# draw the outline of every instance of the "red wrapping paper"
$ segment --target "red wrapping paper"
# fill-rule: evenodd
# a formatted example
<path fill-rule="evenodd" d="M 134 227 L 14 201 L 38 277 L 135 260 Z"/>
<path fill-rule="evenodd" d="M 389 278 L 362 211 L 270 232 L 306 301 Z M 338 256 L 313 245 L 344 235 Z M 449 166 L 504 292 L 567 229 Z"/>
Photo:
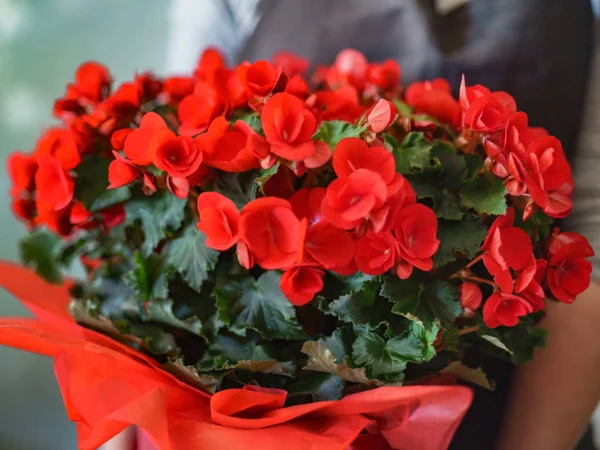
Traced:
<path fill-rule="evenodd" d="M 77 325 L 68 314 L 68 286 L 49 285 L 29 270 L 11 263 L 0 262 L 0 285 L 10 292 L 35 314 L 37 318 L 0 318 L 0 344 L 49 356 L 54 359 L 55 374 L 61 390 L 69 419 L 77 423 L 78 442 L 81 449 L 95 449 L 130 425 L 142 428 L 158 450 L 282 449 L 291 450 L 376 450 L 380 449 L 437 450 L 446 448 L 472 400 L 471 390 L 461 386 L 426 386 L 382 387 L 347 396 L 340 401 L 329 401 L 284 407 L 286 391 L 247 386 L 243 389 L 223 390 L 212 396 L 186 384 L 161 369 L 154 360 L 108 337 Z"/>

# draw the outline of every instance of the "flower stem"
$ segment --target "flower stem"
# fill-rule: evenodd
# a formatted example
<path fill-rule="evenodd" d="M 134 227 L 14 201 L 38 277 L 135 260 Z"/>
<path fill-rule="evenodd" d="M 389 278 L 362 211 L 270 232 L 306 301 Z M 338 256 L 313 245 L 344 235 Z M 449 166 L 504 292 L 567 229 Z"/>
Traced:
<path fill-rule="evenodd" d="M 469 327 L 461 329 L 458 332 L 459 335 L 463 335 L 478 331 L 479 327 L 479 325 L 474 325 Z"/>
<path fill-rule="evenodd" d="M 463 277 L 463 280 L 471 281 L 489 285 L 493 287 L 495 287 L 495 283 L 490 280 L 487 280 L 479 277 L 473 276 L 465 276 L 467 277 Z"/>
<path fill-rule="evenodd" d="M 468 269 L 471 267 L 479 261 L 481 260 L 484 254 L 485 253 L 482 253 L 471 261 L 464 267 Z"/>

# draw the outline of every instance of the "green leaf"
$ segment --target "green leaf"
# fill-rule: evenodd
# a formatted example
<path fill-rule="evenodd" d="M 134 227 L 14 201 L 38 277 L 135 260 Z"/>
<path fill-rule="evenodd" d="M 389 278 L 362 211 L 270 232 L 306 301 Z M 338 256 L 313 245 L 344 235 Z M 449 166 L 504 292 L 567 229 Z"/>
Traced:
<path fill-rule="evenodd" d="M 214 358 L 218 358 L 224 363 L 228 363 L 233 365 L 240 361 L 249 360 L 258 361 L 269 360 L 273 359 L 273 356 L 265 344 L 259 344 L 260 338 L 259 334 L 255 332 L 248 332 L 246 336 L 240 336 L 225 334 L 221 334 L 217 335 L 214 343 L 208 347 L 199 366 L 206 370 L 211 370 L 218 366 L 213 363 Z"/>
<path fill-rule="evenodd" d="M 300 396 L 309 396 L 312 401 L 319 401 L 340 400 L 343 396 L 343 391 L 345 383 L 340 377 L 329 373 L 309 371 L 305 371 L 300 373 L 296 380 L 285 388 L 288 392 L 288 398 Z"/>
<path fill-rule="evenodd" d="M 218 171 L 217 174 L 217 180 L 214 186 L 214 191 L 223 195 L 234 202 L 238 209 L 242 209 L 245 205 L 256 198 L 257 183 L 255 183 L 256 175 L 256 171 L 249 171 L 237 173 L 233 173 Z"/>
<path fill-rule="evenodd" d="M 464 254 L 470 259 L 474 258 L 480 249 L 481 243 L 487 234 L 487 228 L 480 218 L 470 214 L 468 214 L 459 221 L 439 219 L 438 224 L 438 234 L 437 236 L 440 241 L 440 245 L 433 257 L 434 263 L 434 267 L 440 267 L 456 260 L 455 252 L 460 252 Z"/>
<path fill-rule="evenodd" d="M 407 134 L 398 148 L 394 150 L 394 156 L 396 164 L 396 171 L 402 174 L 410 173 L 413 169 L 417 169 L 421 170 L 428 166 L 430 162 L 432 146 L 426 139 L 424 133 L 420 132 L 412 132 Z"/>
<path fill-rule="evenodd" d="M 365 325 L 372 329 L 377 329 L 382 323 L 394 327 L 398 326 L 399 318 L 391 313 L 391 304 L 386 300 L 378 295 L 381 284 L 377 279 L 365 282 L 362 288 L 351 293 L 342 296 L 328 304 L 327 312 L 338 317 L 342 321 L 356 325 Z"/>
<path fill-rule="evenodd" d="M 441 374 L 450 374 L 455 376 L 459 379 L 466 382 L 477 385 L 485 389 L 493 391 L 495 386 L 493 382 L 489 380 L 484 371 L 480 368 L 474 369 L 467 366 L 458 361 L 454 361 L 445 368 L 440 371 Z"/>
<path fill-rule="evenodd" d="M 386 276 L 380 293 L 382 296 L 395 303 L 392 311 L 393 313 L 405 316 L 409 314 L 418 317 L 421 300 L 421 296 L 423 289 L 423 285 L 415 280 L 414 278 L 410 278 L 403 280 L 395 276 Z"/>
<path fill-rule="evenodd" d="M 456 287 L 440 280 L 431 280 L 421 283 L 414 278 L 403 280 L 393 276 L 387 276 L 380 294 L 395 303 L 392 312 L 410 318 L 417 317 L 429 330 L 438 319 L 443 327 L 449 327 L 462 312 L 462 308 L 458 299 L 458 291 Z"/>
<path fill-rule="evenodd" d="M 504 215 L 507 209 L 506 200 L 507 191 L 502 180 L 494 176 L 488 177 L 481 175 L 471 180 L 466 182 L 460 192 L 462 203 L 466 208 L 472 208 L 479 214 L 500 215 Z"/>
<path fill-rule="evenodd" d="M 408 358 L 403 352 L 409 351 L 409 346 L 403 344 L 399 338 L 393 338 L 386 341 L 376 333 L 368 332 L 360 335 L 353 345 L 353 360 L 356 365 L 364 368 L 368 377 L 391 383 L 400 383 L 404 376 L 404 372 L 407 362 L 411 359 L 412 349 L 409 352 Z"/>
<path fill-rule="evenodd" d="M 360 137 L 360 135 L 365 129 L 365 127 L 359 127 L 347 122 L 338 120 L 331 121 L 322 121 L 317 131 L 313 137 L 313 139 L 322 141 L 328 144 L 333 151 L 339 141 L 344 138 L 353 137 Z"/>
<path fill-rule="evenodd" d="M 233 114 L 231 121 L 232 125 L 235 121 L 240 120 L 248 124 L 255 132 L 259 134 L 263 134 L 262 124 L 260 119 L 260 115 L 256 112 L 242 111 L 238 114 L 237 112 Z"/>
<path fill-rule="evenodd" d="M 109 184 L 108 177 L 108 168 L 111 162 L 106 158 L 96 155 L 89 155 L 84 157 L 75 170 L 76 175 L 75 180 L 75 196 L 87 209 L 91 210 L 92 205 L 100 196 L 106 192 Z"/>
<path fill-rule="evenodd" d="M 199 318 L 195 316 L 188 317 L 183 319 L 177 318 L 172 308 L 174 304 L 173 300 L 164 300 L 154 299 L 144 305 L 145 315 L 145 320 L 162 324 L 171 327 L 184 330 L 198 336 L 203 336 L 202 330 L 203 326 Z"/>
<path fill-rule="evenodd" d="M 484 159 L 480 155 L 476 154 L 465 154 L 464 156 L 467 167 L 466 179 L 471 179 L 475 177 L 479 171 L 483 168 L 484 164 Z"/>
<path fill-rule="evenodd" d="M 273 176 L 278 172 L 280 165 L 278 162 L 268 169 L 261 169 L 259 176 L 255 180 L 255 181 L 259 188 L 261 193 L 264 194 L 264 187 L 269 180 Z"/>
<path fill-rule="evenodd" d="M 482 325 L 478 331 L 481 337 L 486 336 L 486 340 L 493 343 L 497 348 L 503 348 L 493 341 L 490 337 L 497 338 L 500 343 L 511 353 L 512 360 L 515 364 L 520 365 L 533 359 L 536 348 L 544 348 L 548 333 L 546 330 L 529 325 L 522 322 L 515 327 L 501 327 L 494 329 L 489 329 Z"/>
<path fill-rule="evenodd" d="M 466 177 L 468 170 L 464 155 L 460 154 L 449 144 L 444 142 L 438 141 L 431 150 L 431 155 L 438 163 L 438 184 L 442 187 L 451 190 L 455 190 L 461 187 Z"/>
<path fill-rule="evenodd" d="M 438 280 L 435 280 L 425 283 L 423 292 L 421 298 L 421 306 L 429 311 L 431 316 L 439 320 L 443 327 L 448 327 L 452 325 L 457 317 L 461 315 L 462 309 L 459 299 L 458 288 L 444 281 Z"/>
<path fill-rule="evenodd" d="M 193 223 L 185 229 L 182 236 L 170 242 L 167 255 L 167 263 L 172 266 L 193 289 L 200 291 L 203 283 L 206 279 L 209 271 L 214 269 L 218 259 L 219 253 L 216 251 L 207 247 L 205 243 L 206 239 L 204 233 L 200 232 Z"/>
<path fill-rule="evenodd" d="M 136 266 L 122 277 L 124 281 L 139 297 L 143 301 L 148 301 L 155 298 L 164 299 L 168 298 L 168 292 L 167 279 L 170 274 L 165 264 L 164 257 L 159 254 L 153 254 L 146 258 L 143 257 L 140 252 L 136 252 L 133 261 Z"/>
<path fill-rule="evenodd" d="M 280 280 L 280 275 L 274 271 L 267 271 L 256 280 L 250 276 L 220 280 L 213 292 L 216 296 L 221 320 L 236 334 L 245 335 L 247 327 L 254 329 L 267 339 L 303 339 L 305 334 L 296 319 L 295 310 L 293 306 L 281 291 L 279 286 Z"/>
<path fill-rule="evenodd" d="M 25 265 L 34 269 L 36 273 L 47 281 L 53 283 L 61 283 L 62 277 L 59 262 L 63 247 L 63 242 L 57 235 L 45 230 L 36 230 L 22 239 L 19 244 L 20 259 Z"/>
<path fill-rule="evenodd" d="M 453 220 L 461 220 L 465 213 L 461 209 L 459 200 L 457 196 L 443 189 L 434 199 L 434 206 L 433 210 L 438 218 Z"/>
<path fill-rule="evenodd" d="M 123 186 L 123 187 L 112 189 L 107 189 L 103 192 L 96 198 L 92 202 L 89 208 L 90 212 L 95 212 L 100 211 L 115 205 L 123 204 L 131 198 L 131 194 L 130 190 L 128 186 Z"/>
<path fill-rule="evenodd" d="M 344 363 L 337 363 L 335 357 L 323 342 L 319 341 L 309 341 L 304 343 L 301 351 L 308 356 L 307 366 L 302 369 L 334 374 L 349 382 L 371 385 L 381 385 L 378 381 L 368 379 L 365 373 L 365 369 L 361 368 L 352 368 Z"/>
<path fill-rule="evenodd" d="M 444 350 L 453 351 L 457 351 L 457 349 L 459 338 L 459 334 L 457 326 L 451 326 L 443 332 L 441 345 Z"/>
<path fill-rule="evenodd" d="M 398 111 L 399 114 L 404 117 L 411 116 L 413 113 L 413 109 L 411 106 L 404 102 L 398 99 L 393 99 L 392 101 L 396 107 Z"/>
<path fill-rule="evenodd" d="M 167 230 L 175 231 L 180 228 L 185 216 L 185 207 L 187 203 L 187 199 L 179 199 L 169 192 L 165 191 L 151 196 L 146 196 L 135 198 L 125 204 L 127 222 L 132 223 L 139 220 L 144 234 L 144 239 L 141 248 L 143 256 L 149 256 L 166 235 Z"/>

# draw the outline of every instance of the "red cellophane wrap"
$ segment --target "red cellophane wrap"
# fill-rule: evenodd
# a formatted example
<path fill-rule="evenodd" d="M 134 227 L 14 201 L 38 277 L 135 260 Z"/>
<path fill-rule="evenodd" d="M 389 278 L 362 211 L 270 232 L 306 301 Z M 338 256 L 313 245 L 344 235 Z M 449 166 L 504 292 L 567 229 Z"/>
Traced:
<path fill-rule="evenodd" d="M 459 386 L 430 386 L 382 387 L 347 396 L 340 401 L 328 401 L 285 407 L 286 391 L 247 386 L 243 389 L 228 389 L 211 396 L 184 383 L 161 369 L 154 360 L 108 337 L 77 325 L 70 317 L 67 309 L 69 298 L 67 286 L 54 286 L 46 283 L 29 270 L 11 263 L 0 262 L 0 285 L 9 291 L 35 314 L 37 318 L 0 318 L 0 344 L 50 356 L 54 359 L 55 372 L 70 420 L 76 422 L 80 449 L 95 449 L 130 425 L 136 425 L 145 431 L 159 450 L 282 449 L 290 450 L 383 449 L 434 450 L 447 448 L 453 434 L 470 404 L 472 396 L 470 389 Z"/>

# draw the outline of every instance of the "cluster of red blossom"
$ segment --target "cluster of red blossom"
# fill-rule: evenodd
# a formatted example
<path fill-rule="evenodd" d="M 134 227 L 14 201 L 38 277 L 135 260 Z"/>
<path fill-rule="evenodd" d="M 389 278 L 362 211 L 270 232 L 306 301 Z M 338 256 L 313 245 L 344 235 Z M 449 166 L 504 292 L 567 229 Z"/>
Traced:
<path fill-rule="evenodd" d="M 160 80 L 144 73 L 111 93 L 111 78 L 105 67 L 89 62 L 78 68 L 75 81 L 55 104 L 54 113 L 65 125 L 45 133 L 32 154 L 14 153 L 9 160 L 15 214 L 34 225 L 43 224 L 65 236 L 84 226 L 112 227 L 125 218 L 122 205 L 92 214 L 74 198 L 75 170 L 83 157 L 92 153 L 111 159 L 108 176 L 111 189 L 140 181 L 147 195 L 165 188 L 181 199 L 197 194 L 223 171 L 236 173 L 282 166 L 265 191 L 268 195 L 247 203 L 240 212 L 231 200 L 216 192 L 203 192 L 198 195 L 199 229 L 207 235 L 206 245 L 221 252 L 235 246 L 239 261 L 246 269 L 256 264 L 267 270 L 283 270 L 281 289 L 294 305 L 307 304 L 322 289 L 325 270 L 348 276 L 357 271 L 376 276 L 392 270 L 401 278 L 409 278 L 414 268 L 427 272 L 433 268 L 432 257 L 439 247 L 437 215 L 428 207 L 418 203 L 411 184 L 397 172 L 394 156 L 384 145 L 381 133 L 393 126 L 428 131 L 437 129 L 437 121 L 457 132 L 456 145 L 469 152 L 482 143 L 487 154 L 486 168 L 503 180 L 510 196 L 525 199 L 518 207 L 526 221 L 538 208 L 553 218 L 565 217 L 571 210 L 572 175 L 559 141 L 540 129 L 531 128 L 509 94 L 462 83 L 458 101 L 452 95 L 445 79 L 413 83 L 401 93 L 399 66 L 393 61 L 370 65 L 362 54 L 353 50 L 342 51 L 331 67 L 319 67 L 313 79 L 304 79 L 308 62 L 289 54 L 280 54 L 271 62 L 244 63 L 231 71 L 216 50 L 205 51 L 193 75 Z M 482 262 L 493 277 L 494 293 L 483 305 L 484 318 L 489 327 L 516 325 L 519 317 L 544 307 L 545 285 L 559 301 L 570 302 L 589 285 L 591 248 L 584 238 L 572 233 L 554 234 L 547 247 L 547 260 L 535 259 L 531 239 L 523 229 L 514 226 L 515 209 L 509 207 L 508 214 L 495 220 L 482 247 Z M 361 136 L 341 139 L 333 151 L 316 133 L 322 121 L 340 120 L 362 127 Z M 463 305 L 468 311 L 479 308 L 482 295 L 478 285 L 466 277 L 460 288 Z M 336 175 L 329 183 L 306 183 L 296 191 L 292 182 L 330 167 Z M 393 100 L 402 98 L 417 113 L 432 117 L 415 119 L 399 116 Z M 239 112 L 256 112 L 260 119 L 260 130 L 240 118 Z"/>

